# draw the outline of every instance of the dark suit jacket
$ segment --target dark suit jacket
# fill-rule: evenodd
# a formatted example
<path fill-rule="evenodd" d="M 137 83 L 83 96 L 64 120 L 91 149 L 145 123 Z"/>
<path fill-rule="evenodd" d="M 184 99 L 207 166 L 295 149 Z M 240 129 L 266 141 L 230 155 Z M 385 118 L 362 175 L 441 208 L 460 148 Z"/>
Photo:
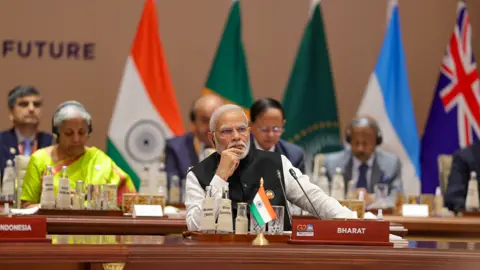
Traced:
<path fill-rule="evenodd" d="M 15 131 L 12 127 L 11 129 L 4 131 L 0 132 L 0 182 L 4 181 L 3 180 L 3 173 L 8 159 L 14 161 L 15 156 L 19 153 L 17 137 Z M 43 132 L 38 132 L 36 137 L 37 143 L 37 149 L 43 148 L 52 145 L 53 137 L 51 134 Z M 12 148 L 16 150 L 13 154 L 11 151 Z"/>
<path fill-rule="evenodd" d="M 447 190 L 445 196 L 445 204 L 448 209 L 456 212 L 463 211 L 465 208 L 466 197 L 468 186 L 468 182 L 470 178 L 470 173 L 474 170 L 477 174 L 477 178 L 480 174 L 480 142 L 477 141 L 470 146 L 460 150 L 453 154 L 452 166 L 448 181 Z"/>
<path fill-rule="evenodd" d="M 305 154 L 302 148 L 294 144 L 293 144 L 281 139 L 276 145 L 275 148 L 275 152 L 277 152 L 283 155 L 289 159 L 293 166 L 297 168 L 303 173 L 305 173 L 305 169 L 304 158 Z"/>
<path fill-rule="evenodd" d="M 304 160 L 305 154 L 302 148 L 296 145 L 282 139 L 280 139 L 278 143 L 275 146 L 275 152 L 279 153 L 289 159 L 293 166 L 297 168 L 303 173 L 305 173 L 305 167 Z M 254 139 L 255 140 L 253 133 L 251 133 L 250 137 L 251 147 L 255 147 Z"/>
<path fill-rule="evenodd" d="M 166 141 L 165 152 L 166 166 L 166 170 L 169 183 L 171 178 L 174 175 L 178 176 L 180 179 L 184 179 L 186 176 L 188 168 L 197 164 L 199 160 L 199 158 L 195 151 L 193 140 L 194 138 L 194 132 L 189 132 L 184 135 L 175 137 Z"/>

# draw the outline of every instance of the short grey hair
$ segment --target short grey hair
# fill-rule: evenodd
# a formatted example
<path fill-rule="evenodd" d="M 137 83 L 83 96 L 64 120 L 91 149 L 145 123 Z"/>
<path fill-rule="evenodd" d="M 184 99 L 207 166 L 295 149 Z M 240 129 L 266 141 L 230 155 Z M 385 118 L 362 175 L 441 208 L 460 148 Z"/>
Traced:
<path fill-rule="evenodd" d="M 8 104 L 8 108 L 9 107 L 11 111 L 14 107 L 16 103 L 17 98 L 32 95 L 40 96 L 40 92 L 35 87 L 27 85 L 18 85 L 13 88 L 8 94 L 7 100 Z"/>
<path fill-rule="evenodd" d="M 66 120 L 74 119 L 79 117 L 85 120 L 89 126 L 92 124 L 92 118 L 90 114 L 86 109 L 80 102 L 74 101 L 68 101 L 61 104 L 57 109 L 54 115 L 53 120 L 53 127 L 57 128 Z"/>
<path fill-rule="evenodd" d="M 222 106 L 215 110 L 211 117 L 209 125 L 211 133 L 212 132 L 216 129 L 215 128 L 218 118 L 222 115 L 227 112 L 234 111 L 240 111 L 244 115 L 246 123 L 248 126 L 249 120 L 243 109 L 240 106 L 232 104 L 225 104 L 227 105 L 222 105 Z"/>

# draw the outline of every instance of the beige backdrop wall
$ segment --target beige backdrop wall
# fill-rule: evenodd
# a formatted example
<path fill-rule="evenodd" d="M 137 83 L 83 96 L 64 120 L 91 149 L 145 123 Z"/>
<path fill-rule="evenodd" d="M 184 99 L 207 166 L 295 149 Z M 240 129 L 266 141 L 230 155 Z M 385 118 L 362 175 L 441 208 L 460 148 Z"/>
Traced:
<path fill-rule="evenodd" d="M 94 116 L 94 133 L 90 143 L 105 148 L 105 139 L 123 68 L 142 8 L 143 0 L 41 0 L 1 0 L 0 5 L 0 40 L 32 40 L 90 42 L 95 42 L 95 60 L 73 60 L 31 56 L 24 59 L 11 52 L 0 56 L 0 104 L 6 104 L 6 93 L 16 84 L 31 84 L 37 86 L 46 98 L 41 128 L 50 130 L 50 118 L 56 106 L 64 100 L 75 99 L 85 104 Z M 323 0 L 322 4 L 330 50 L 341 123 L 345 125 L 355 113 L 371 71 L 374 67 L 384 34 L 387 0 Z M 158 0 L 158 6 L 161 37 L 184 120 L 184 124 L 188 128 L 187 112 L 192 101 L 200 92 L 204 83 L 232 0 Z M 309 0 L 242 0 L 243 32 L 254 98 L 269 96 L 281 99 L 304 27 L 308 19 Z M 423 131 L 444 50 L 453 29 L 456 13 L 456 0 L 399 0 L 402 27 L 409 77 L 419 132 Z M 473 32 L 474 53 L 480 57 L 480 1 L 472 1 L 468 2 Z M 10 127 L 6 105 L 0 117 L 0 129 Z"/>

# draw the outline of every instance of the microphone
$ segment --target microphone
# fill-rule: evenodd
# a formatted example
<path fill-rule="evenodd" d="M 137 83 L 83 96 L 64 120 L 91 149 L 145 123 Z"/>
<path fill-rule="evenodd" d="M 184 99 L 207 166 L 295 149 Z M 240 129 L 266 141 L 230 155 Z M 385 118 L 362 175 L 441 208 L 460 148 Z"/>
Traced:
<path fill-rule="evenodd" d="M 281 174 L 279 170 L 277 170 L 277 175 L 279 179 L 281 186 L 283 194 L 283 195 L 285 202 L 287 213 L 290 223 L 291 226 L 293 226 L 292 221 L 291 210 L 290 212 L 289 202 L 286 197 L 286 194 L 282 179 L 281 178 Z"/>
<path fill-rule="evenodd" d="M 290 168 L 289 171 L 291 175 L 296 181 L 300 187 L 305 196 L 314 210 L 318 218 L 320 218 L 320 216 L 317 211 L 310 199 L 308 195 L 307 194 L 299 181 L 293 168 Z"/>

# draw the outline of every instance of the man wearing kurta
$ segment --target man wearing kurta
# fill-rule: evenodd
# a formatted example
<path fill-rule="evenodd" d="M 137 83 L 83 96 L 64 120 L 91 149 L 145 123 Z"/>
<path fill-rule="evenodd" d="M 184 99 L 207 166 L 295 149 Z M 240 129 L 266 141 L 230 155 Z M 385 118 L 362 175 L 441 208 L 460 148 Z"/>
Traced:
<path fill-rule="evenodd" d="M 92 184 L 117 184 L 118 196 L 117 200 L 120 205 L 124 193 L 129 193 L 136 192 L 134 185 L 130 177 L 124 172 L 102 151 L 95 147 L 88 147 L 85 145 L 92 131 L 92 120 L 90 115 L 83 105 L 74 101 L 69 101 L 60 105 L 57 109 L 53 117 L 52 124 L 53 133 L 57 136 L 57 144 L 37 151 L 31 156 L 24 179 L 21 198 L 24 207 L 34 204 L 38 204 L 40 200 L 42 188 L 42 177 L 46 172 L 47 166 L 51 166 L 54 177 L 54 193 L 58 193 L 59 180 L 61 176 L 63 166 L 67 166 L 67 172 L 70 183 L 71 190 L 75 190 L 76 180 L 83 180 L 85 185 Z"/>

